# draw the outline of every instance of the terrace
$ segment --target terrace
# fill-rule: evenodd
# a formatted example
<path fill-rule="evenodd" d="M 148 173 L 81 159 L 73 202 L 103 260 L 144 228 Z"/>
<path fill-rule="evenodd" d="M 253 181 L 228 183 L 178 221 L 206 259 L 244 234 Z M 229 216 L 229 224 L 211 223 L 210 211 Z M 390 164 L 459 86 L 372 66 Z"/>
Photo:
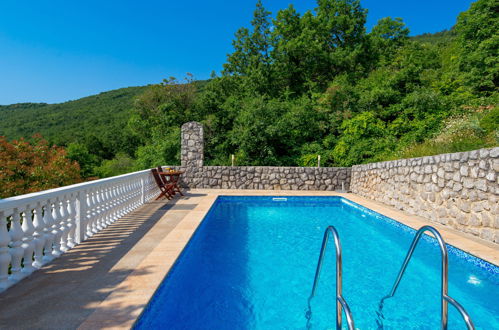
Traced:
<path fill-rule="evenodd" d="M 0 287 L 4 292 L 0 294 L 0 328 L 62 328 L 66 329 L 130 328 L 140 314 L 218 196 L 225 195 L 276 196 L 341 196 L 415 229 L 430 224 L 439 230 L 447 243 L 494 264 L 499 264 L 497 241 L 497 178 L 489 173 L 497 173 L 499 148 L 474 152 L 439 156 L 429 158 L 365 165 L 351 169 L 337 168 L 293 168 L 209 167 L 203 166 L 202 142 L 203 138 L 202 127 L 194 122 L 183 126 L 182 153 L 182 169 L 186 171 L 183 184 L 190 188 L 184 197 L 176 197 L 172 200 L 153 201 L 158 191 L 149 170 L 12 198 L 0 201 Z M 465 176 L 462 169 L 475 161 L 478 169 L 474 179 L 471 169 Z M 391 192 L 379 193 L 388 185 L 392 185 Z M 417 193 L 417 200 L 410 191 L 405 193 L 406 186 Z M 477 197 L 465 199 L 460 193 L 473 196 L 473 191 Z M 339 190 L 350 187 L 354 194 Z M 24 262 L 33 255 L 33 264 Z M 456 178 L 454 172 L 463 173 L 461 178 Z M 455 180 L 463 183 L 459 191 Z M 440 210 L 443 206 L 449 209 L 445 214 Z M 437 192 L 440 183 L 441 178 L 444 186 Z M 398 175 L 408 177 L 405 183 Z M 396 187 L 390 180 L 396 178 Z"/>

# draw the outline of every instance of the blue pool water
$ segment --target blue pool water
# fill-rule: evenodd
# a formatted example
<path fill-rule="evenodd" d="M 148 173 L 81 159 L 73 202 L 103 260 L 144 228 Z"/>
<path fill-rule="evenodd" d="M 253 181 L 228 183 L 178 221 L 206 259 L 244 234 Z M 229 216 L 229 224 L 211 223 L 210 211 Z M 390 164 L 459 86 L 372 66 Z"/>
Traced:
<path fill-rule="evenodd" d="M 287 197 L 287 201 L 265 197 L 219 197 L 135 325 L 135 329 L 305 329 L 307 324 L 306 311 L 324 231 L 328 225 L 334 225 L 339 233 L 343 249 L 343 294 L 352 311 L 357 329 L 378 329 L 376 312 L 380 301 L 390 290 L 416 231 L 340 197 Z M 383 325 L 385 329 L 440 329 L 440 250 L 432 238 L 426 237 L 419 244 L 395 296 L 385 301 Z M 449 295 L 461 303 L 471 316 L 477 329 L 499 329 L 499 268 L 449 245 Z M 335 322 L 335 274 L 334 245 L 330 244 L 316 296 L 312 301 L 312 316 L 310 323 L 312 329 L 333 329 Z M 449 304 L 449 329 L 466 329 L 460 315 Z"/>

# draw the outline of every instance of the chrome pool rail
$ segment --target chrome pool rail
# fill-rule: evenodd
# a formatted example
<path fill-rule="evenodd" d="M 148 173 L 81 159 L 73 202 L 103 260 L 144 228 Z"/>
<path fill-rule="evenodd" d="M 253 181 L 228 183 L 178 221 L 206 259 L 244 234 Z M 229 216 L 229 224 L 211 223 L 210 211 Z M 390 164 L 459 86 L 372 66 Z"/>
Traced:
<path fill-rule="evenodd" d="M 315 295 L 321 272 L 323 261 L 329 238 L 329 232 L 333 235 L 336 253 L 336 298 L 336 326 L 337 330 L 342 329 L 342 312 L 344 309 L 349 330 L 355 330 L 354 323 L 351 311 L 342 294 L 342 252 L 341 245 L 338 233 L 334 226 L 328 226 L 325 231 L 323 239 L 319 258 L 314 280 L 312 291 L 310 296 L 308 299 L 308 310 L 306 314 L 307 322 L 307 328 L 310 328 L 310 322 L 312 313 L 311 308 L 311 300 Z"/>
<path fill-rule="evenodd" d="M 468 330 L 475 329 L 472 321 L 469 315 L 463 307 L 455 300 L 448 295 L 448 253 L 446 244 L 438 230 L 431 226 L 426 225 L 420 228 L 417 232 L 413 240 L 394 284 L 389 294 L 381 299 L 379 306 L 378 315 L 382 317 L 382 309 L 385 300 L 394 296 L 418 242 L 425 232 L 428 231 L 432 233 L 437 241 L 440 248 L 442 260 L 441 267 L 441 325 L 442 329 L 446 330 L 448 325 L 448 303 L 450 303 L 458 310 L 467 326 Z"/>

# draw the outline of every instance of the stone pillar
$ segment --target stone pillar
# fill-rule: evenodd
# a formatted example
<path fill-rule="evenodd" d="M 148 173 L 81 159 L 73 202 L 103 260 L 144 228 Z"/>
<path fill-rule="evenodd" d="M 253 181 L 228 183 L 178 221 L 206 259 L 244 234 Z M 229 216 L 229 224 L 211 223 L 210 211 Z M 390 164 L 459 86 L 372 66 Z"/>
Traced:
<path fill-rule="evenodd" d="M 197 122 L 189 122 L 182 125 L 181 132 L 181 166 L 184 167 L 191 168 L 202 167 L 203 166 L 204 150 L 204 138 L 203 127 L 201 123 Z"/>

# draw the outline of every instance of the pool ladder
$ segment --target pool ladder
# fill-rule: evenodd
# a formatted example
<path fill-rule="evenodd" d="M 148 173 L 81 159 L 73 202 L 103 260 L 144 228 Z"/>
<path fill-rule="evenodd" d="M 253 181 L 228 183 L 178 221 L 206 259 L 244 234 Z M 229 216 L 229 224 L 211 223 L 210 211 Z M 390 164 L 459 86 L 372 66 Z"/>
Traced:
<path fill-rule="evenodd" d="M 442 258 L 441 269 L 441 326 L 443 330 L 447 330 L 448 320 L 448 303 L 450 303 L 456 308 L 463 318 L 468 330 L 474 330 L 475 328 L 469 315 L 463 307 L 458 302 L 448 295 L 448 254 L 446 245 L 440 233 L 433 226 L 423 226 L 417 232 L 414 238 L 394 284 L 389 294 L 380 300 L 378 314 L 378 325 L 381 330 L 383 327 L 381 319 L 383 318 L 382 311 L 383 305 L 385 300 L 394 296 L 415 249 L 420 239 L 426 231 L 431 232 L 435 237 L 440 248 Z M 342 294 L 342 251 L 339 236 L 334 226 L 328 226 L 324 234 L 320 255 L 315 275 L 314 282 L 311 294 L 308 300 L 308 310 L 306 314 L 307 322 L 307 328 L 311 327 L 310 322 L 312 313 L 311 308 L 311 301 L 315 294 L 319 279 L 330 233 L 333 235 L 336 249 L 336 327 L 338 330 L 342 328 L 342 311 L 345 311 L 348 327 L 349 330 L 354 330 L 354 323 L 351 311 Z"/>
<path fill-rule="evenodd" d="M 324 257 L 329 238 L 329 233 L 333 234 L 336 250 L 336 327 L 338 330 L 342 328 L 342 310 L 345 311 L 348 327 L 349 330 L 354 330 L 354 321 L 349 307 L 342 294 L 342 251 L 339 236 L 334 226 L 328 226 L 324 234 L 320 255 L 317 266 L 312 291 L 310 296 L 308 299 L 308 310 L 306 314 L 307 322 L 307 328 L 311 327 L 310 321 L 312 316 L 311 305 L 311 301 L 315 294 L 321 271 Z"/>
<path fill-rule="evenodd" d="M 414 238 L 404 261 L 393 286 L 389 294 L 380 300 L 378 313 L 379 319 L 378 326 L 382 327 L 382 309 L 385 300 L 394 296 L 410 260 L 417 245 L 424 232 L 428 231 L 432 233 L 436 239 L 440 248 L 442 258 L 441 267 L 441 325 L 442 329 L 446 330 L 448 323 L 448 303 L 450 303 L 456 308 L 463 318 L 468 330 L 475 329 L 472 321 L 469 315 L 463 307 L 458 302 L 448 295 L 448 254 L 446 245 L 440 233 L 433 226 L 422 226 L 417 232 Z"/>

